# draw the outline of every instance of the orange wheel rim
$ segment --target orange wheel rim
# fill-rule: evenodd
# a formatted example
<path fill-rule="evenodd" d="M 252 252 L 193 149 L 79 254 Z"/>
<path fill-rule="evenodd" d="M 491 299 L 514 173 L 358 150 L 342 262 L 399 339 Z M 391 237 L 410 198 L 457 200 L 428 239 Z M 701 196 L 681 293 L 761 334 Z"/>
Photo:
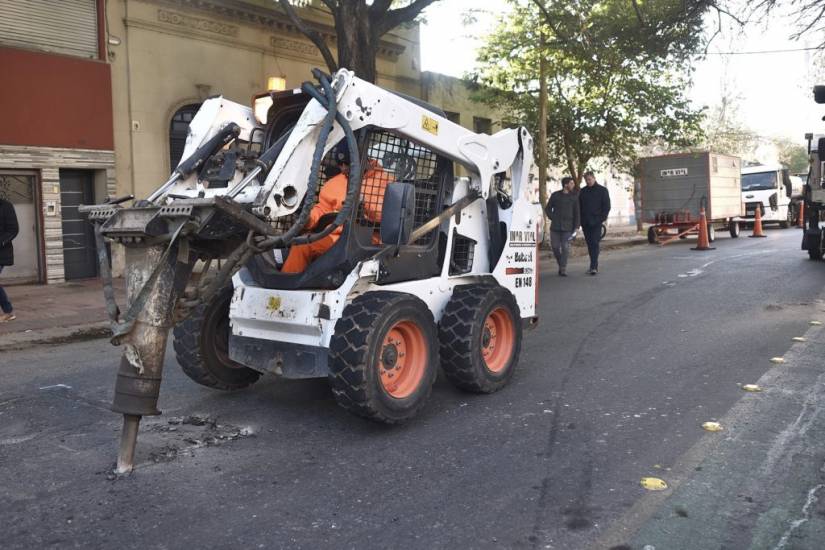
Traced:
<path fill-rule="evenodd" d="M 400 399 L 410 396 L 420 385 L 427 367 L 428 355 L 428 344 L 420 327 L 412 321 L 400 321 L 391 327 L 387 333 L 382 343 L 378 358 L 379 371 L 381 383 L 384 389 L 390 396 Z"/>
<path fill-rule="evenodd" d="M 514 334 L 513 319 L 511 314 L 505 307 L 497 307 L 487 316 L 482 327 L 481 342 L 482 357 L 488 370 L 495 373 L 499 373 L 506 369 L 511 359 L 514 348 Z"/>

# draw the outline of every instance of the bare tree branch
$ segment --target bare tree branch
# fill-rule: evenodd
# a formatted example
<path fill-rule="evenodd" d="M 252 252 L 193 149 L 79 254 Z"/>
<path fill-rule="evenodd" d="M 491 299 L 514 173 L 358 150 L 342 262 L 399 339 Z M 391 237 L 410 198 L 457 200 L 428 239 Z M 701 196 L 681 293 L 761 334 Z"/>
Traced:
<path fill-rule="evenodd" d="M 722 31 L 722 25 L 721 14 L 717 11 L 717 28 L 705 44 L 704 53 L 707 54 L 709 49 L 710 45 L 717 35 L 718 36 Z"/>
<path fill-rule="evenodd" d="M 807 32 L 825 15 L 825 4 L 823 4 L 817 15 L 811 20 L 812 21 L 796 34 L 797 38 L 798 37 Z M 804 9 L 806 9 L 811 6 L 809 6 Z"/>
<path fill-rule="evenodd" d="M 318 48 L 327 65 L 330 72 L 334 72 L 338 69 L 338 65 L 327 44 L 322 35 L 307 25 L 296 12 L 294 8 L 289 2 L 289 0 L 278 0 L 279 4 L 299 31 L 312 41 L 314 45 Z M 332 14 L 335 15 L 334 9 Z M 329 6 L 331 4 L 325 2 Z"/>
<path fill-rule="evenodd" d="M 741 26 L 745 26 L 745 22 L 738 17 L 729 11 L 721 7 L 715 1 L 711 5 L 713 9 L 718 12 L 726 15 L 736 22 Z"/>
<path fill-rule="evenodd" d="M 415 0 L 406 6 L 388 11 L 380 20 L 376 22 L 378 30 L 377 36 L 381 36 L 390 30 L 401 24 L 412 20 L 424 9 L 437 0 Z"/>
<path fill-rule="evenodd" d="M 553 19 L 548 11 L 545 6 L 543 0 L 533 0 L 533 3 L 537 6 L 541 13 L 547 24 L 553 31 L 557 39 L 558 38 L 564 38 L 559 32 L 558 27 L 554 23 Z"/>

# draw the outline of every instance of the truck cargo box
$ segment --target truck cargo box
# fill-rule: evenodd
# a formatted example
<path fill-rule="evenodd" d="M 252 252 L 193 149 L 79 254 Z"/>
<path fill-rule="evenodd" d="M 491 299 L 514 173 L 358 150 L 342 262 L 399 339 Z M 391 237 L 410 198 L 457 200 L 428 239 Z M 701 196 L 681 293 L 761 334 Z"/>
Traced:
<path fill-rule="evenodd" d="M 744 215 L 740 179 L 741 161 L 738 157 L 706 152 L 698 152 L 650 157 L 641 159 L 641 194 L 642 218 L 644 222 L 653 224 L 696 223 L 699 219 L 700 207 L 705 206 L 707 220 L 723 220 Z"/>

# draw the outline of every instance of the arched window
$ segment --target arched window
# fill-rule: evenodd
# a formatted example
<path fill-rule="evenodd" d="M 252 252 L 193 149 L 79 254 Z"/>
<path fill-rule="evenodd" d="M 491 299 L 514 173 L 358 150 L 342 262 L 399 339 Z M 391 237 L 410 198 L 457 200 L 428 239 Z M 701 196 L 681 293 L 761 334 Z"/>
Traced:
<path fill-rule="evenodd" d="M 172 117 L 170 123 L 169 139 L 170 163 L 170 171 L 177 167 L 181 159 L 185 146 L 189 125 L 201 105 L 200 103 L 186 105 L 177 110 Z"/>

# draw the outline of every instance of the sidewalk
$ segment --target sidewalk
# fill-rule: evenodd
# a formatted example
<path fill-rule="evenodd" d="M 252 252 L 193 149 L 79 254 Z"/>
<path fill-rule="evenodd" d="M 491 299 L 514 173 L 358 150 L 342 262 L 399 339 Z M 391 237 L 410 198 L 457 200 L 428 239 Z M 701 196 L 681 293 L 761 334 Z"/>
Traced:
<path fill-rule="evenodd" d="M 17 320 L 0 324 L 0 351 L 23 348 L 35 345 L 105 337 L 110 334 L 109 323 L 106 315 L 101 282 L 97 280 L 85 280 L 53 285 L 22 285 L 5 287 L 13 304 Z M 643 233 L 636 233 L 633 227 L 608 228 L 608 232 L 602 243 L 602 250 L 614 250 L 648 242 Z M 121 308 L 125 307 L 124 280 L 119 278 L 114 280 L 117 301 Z M 587 255 L 587 250 L 583 238 L 580 234 L 574 242 L 572 256 Z M 545 252 L 539 260 L 545 263 L 549 261 Z M 548 269 L 543 264 L 541 269 Z"/>
<path fill-rule="evenodd" d="M 643 244 L 647 244 L 647 240 L 646 231 L 637 232 L 635 226 L 625 226 L 609 227 L 605 238 L 601 240 L 600 249 L 603 251 L 614 250 Z M 587 256 L 587 245 L 580 229 L 574 242 L 573 240 L 571 251 L 571 257 Z M 541 245 L 542 250 L 550 253 L 550 243 L 548 237 Z"/>
<path fill-rule="evenodd" d="M 76 282 L 48 285 L 17 285 L 4 287 L 13 303 L 16 320 L 0 324 L 0 351 L 30 346 L 35 344 L 64 342 L 81 339 L 104 337 L 109 333 L 109 324 L 105 309 L 101 280 L 85 280 Z M 125 303 L 124 280 L 121 278 L 113 280 L 118 302 L 122 308 Z"/>
<path fill-rule="evenodd" d="M 637 232 L 635 226 L 626 226 L 608 227 L 607 233 L 600 243 L 600 250 L 613 250 L 643 244 L 647 244 L 647 238 L 645 230 Z M 583 233 L 580 231 L 573 243 L 572 254 L 574 257 L 583 255 L 587 255 L 587 248 Z"/>
<path fill-rule="evenodd" d="M 628 511 L 626 516 L 642 524 L 628 542 L 627 531 L 616 530 L 615 540 L 603 539 L 601 548 L 623 543 L 628 548 L 686 549 L 737 548 L 788 550 L 818 550 L 825 547 L 825 376 L 822 366 L 822 351 L 825 347 L 825 329 L 813 325 L 804 336 L 807 341 L 794 344 L 784 356 L 784 362 L 768 370 L 757 382 L 761 392 L 747 394 L 719 420 L 723 431 L 706 434 L 674 467 L 652 474 L 664 476 L 670 487 L 660 493 L 649 493 Z"/>

